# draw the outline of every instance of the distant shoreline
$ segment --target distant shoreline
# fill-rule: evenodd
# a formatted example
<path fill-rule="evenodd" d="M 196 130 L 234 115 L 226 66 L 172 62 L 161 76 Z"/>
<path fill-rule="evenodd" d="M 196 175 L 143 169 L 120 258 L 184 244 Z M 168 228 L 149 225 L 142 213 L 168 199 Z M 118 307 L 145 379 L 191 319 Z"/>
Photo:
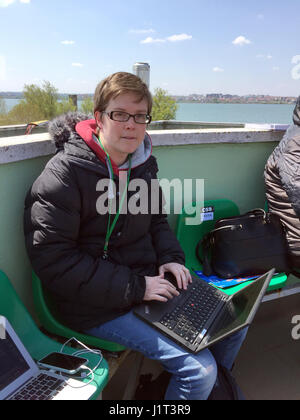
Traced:
<path fill-rule="evenodd" d="M 177 104 L 178 108 L 176 114 L 175 120 L 180 121 L 201 121 L 221 123 L 252 123 L 267 124 L 271 123 L 288 124 L 292 123 L 292 116 L 294 105 L 285 106 L 287 104 L 260 104 L 247 103 L 243 104 L 221 103 L 196 103 L 194 100 L 189 102 L 178 102 Z M 13 107 L 19 103 L 19 99 L 3 99 L 5 113 L 10 112 Z M 80 109 L 82 102 L 79 98 L 78 101 L 78 108 Z"/>
<path fill-rule="evenodd" d="M 295 102 L 273 101 L 239 101 L 202 101 L 180 100 L 176 100 L 175 98 L 176 103 L 181 104 L 179 103 L 192 104 L 214 104 L 212 105 L 219 104 L 239 104 L 256 105 L 260 104 L 269 105 L 267 104 L 274 105 L 292 105 L 296 104 L 296 100 L 295 98 Z M 16 100 L 21 100 L 25 98 L 22 96 L 2 96 L 0 93 L 0 98 L 7 100 L 13 99 Z M 90 96 L 94 96 L 92 95 L 78 95 L 78 101 L 82 101 L 85 97 Z M 59 100 L 66 98 L 69 95 L 60 95 L 58 96 Z"/>
<path fill-rule="evenodd" d="M 185 98 L 178 95 L 168 95 L 178 103 L 205 104 L 269 104 L 288 105 L 292 105 L 296 104 L 297 97 L 275 97 L 268 95 L 254 95 L 250 97 L 248 95 L 246 100 L 246 96 L 226 95 L 215 97 L 218 95 L 192 95 L 195 97 L 193 99 L 189 98 Z M 20 100 L 24 99 L 22 92 L 0 92 L 0 98 L 7 99 L 11 99 Z M 93 94 L 77 94 L 78 101 L 82 101 L 87 97 L 93 97 Z M 69 94 L 58 94 L 58 98 L 61 100 L 67 98 L 68 98 Z"/>
<path fill-rule="evenodd" d="M 265 104 L 280 105 L 292 105 L 295 103 L 279 102 L 269 102 L 267 101 L 263 102 L 259 101 L 255 102 L 241 102 L 235 101 L 237 102 L 232 101 L 230 102 L 222 101 L 216 102 L 212 102 L 206 101 L 208 102 L 198 101 L 186 101 L 180 100 L 175 102 L 179 103 L 183 103 L 200 104 L 211 104 L 215 105 L 216 104 L 240 104 L 255 105 L 262 104 L 267 105 Z"/>

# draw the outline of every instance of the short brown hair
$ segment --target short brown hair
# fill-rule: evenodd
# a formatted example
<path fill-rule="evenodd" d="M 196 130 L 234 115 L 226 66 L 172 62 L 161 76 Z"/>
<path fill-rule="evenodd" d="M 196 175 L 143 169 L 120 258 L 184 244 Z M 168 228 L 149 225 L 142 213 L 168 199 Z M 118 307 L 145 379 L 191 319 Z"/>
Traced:
<path fill-rule="evenodd" d="M 110 100 L 113 99 L 122 94 L 129 93 L 135 93 L 138 98 L 138 102 L 143 101 L 141 100 L 146 99 L 148 104 L 148 114 L 151 114 L 152 108 L 152 96 L 147 86 L 140 78 L 133 74 L 124 72 L 118 72 L 109 76 L 100 82 L 96 88 L 94 98 L 94 112 L 98 111 L 101 112 L 105 110 Z"/>

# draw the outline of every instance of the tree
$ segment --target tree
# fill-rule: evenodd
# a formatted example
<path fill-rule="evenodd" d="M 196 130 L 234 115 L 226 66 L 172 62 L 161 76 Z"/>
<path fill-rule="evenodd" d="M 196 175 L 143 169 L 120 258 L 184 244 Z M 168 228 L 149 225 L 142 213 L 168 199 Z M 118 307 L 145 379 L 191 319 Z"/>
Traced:
<path fill-rule="evenodd" d="M 19 124 L 52 119 L 56 116 L 69 111 L 75 111 L 75 107 L 70 99 L 65 99 L 59 102 L 58 97 L 58 91 L 49 81 L 44 81 L 41 88 L 36 84 L 26 85 L 25 84 L 23 93 L 24 99 L 9 112 L 6 117 L 10 124 Z"/>
<path fill-rule="evenodd" d="M 178 106 L 175 100 L 168 96 L 168 92 L 160 88 L 157 88 L 153 97 L 152 120 L 154 121 L 175 119 Z"/>
<path fill-rule="evenodd" d="M 82 102 L 80 110 L 84 113 L 87 114 L 93 114 L 94 112 L 94 105 L 93 100 L 90 96 L 86 96 Z"/>
<path fill-rule="evenodd" d="M 23 96 L 24 98 L 6 115 L 11 122 L 11 124 L 16 124 L 27 123 L 35 121 L 51 119 L 57 115 L 57 106 L 58 100 L 57 89 L 48 82 L 44 80 L 42 87 L 33 84 L 24 86 Z"/>
<path fill-rule="evenodd" d="M 5 115 L 6 113 L 6 107 L 4 99 L 1 96 L 0 99 L 0 115 Z"/>
<path fill-rule="evenodd" d="M 70 97 L 69 99 L 64 99 L 61 101 L 56 103 L 56 115 L 60 115 L 69 111 L 76 111 L 76 107 L 72 101 Z"/>
<path fill-rule="evenodd" d="M 31 122 L 43 120 L 45 119 L 37 106 L 30 106 L 29 104 L 25 103 L 20 103 L 15 106 L 12 109 L 7 115 L 6 117 L 8 122 L 8 124 L 12 125 L 17 124 L 25 124 Z"/>
<path fill-rule="evenodd" d="M 50 82 L 44 80 L 42 87 L 33 84 L 31 85 L 25 85 L 23 94 L 25 99 L 20 102 L 21 105 L 31 107 L 36 110 L 40 114 L 42 118 L 51 119 L 57 115 L 58 91 Z"/>

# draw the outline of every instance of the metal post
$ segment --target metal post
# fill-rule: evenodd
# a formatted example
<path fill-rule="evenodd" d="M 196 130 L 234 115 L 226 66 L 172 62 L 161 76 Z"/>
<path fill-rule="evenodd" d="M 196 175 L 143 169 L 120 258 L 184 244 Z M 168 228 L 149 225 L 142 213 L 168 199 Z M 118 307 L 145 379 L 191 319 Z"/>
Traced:
<path fill-rule="evenodd" d="M 76 111 L 78 110 L 77 99 L 77 95 L 69 95 L 69 100 L 71 100 L 71 101 L 75 107 Z"/>
<path fill-rule="evenodd" d="M 141 79 L 148 87 L 149 89 L 150 85 L 150 65 L 147 63 L 143 63 L 137 62 L 139 63 L 135 63 L 133 67 L 133 73 Z"/>

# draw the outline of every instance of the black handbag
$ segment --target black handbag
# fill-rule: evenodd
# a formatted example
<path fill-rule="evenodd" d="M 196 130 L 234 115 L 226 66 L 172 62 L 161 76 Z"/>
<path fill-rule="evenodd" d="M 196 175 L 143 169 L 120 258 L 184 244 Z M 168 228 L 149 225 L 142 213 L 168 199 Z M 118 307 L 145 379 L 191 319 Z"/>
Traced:
<path fill-rule="evenodd" d="M 273 213 L 268 213 L 261 209 L 255 209 L 243 215 L 218 220 L 215 225 L 215 229 L 208 233 L 198 244 L 196 250 L 196 254 L 203 266 L 202 268 L 203 274 L 207 276 L 214 275 L 224 279 L 263 274 L 274 267 L 277 272 L 289 272 L 288 247 L 284 227 L 279 217 Z"/>

